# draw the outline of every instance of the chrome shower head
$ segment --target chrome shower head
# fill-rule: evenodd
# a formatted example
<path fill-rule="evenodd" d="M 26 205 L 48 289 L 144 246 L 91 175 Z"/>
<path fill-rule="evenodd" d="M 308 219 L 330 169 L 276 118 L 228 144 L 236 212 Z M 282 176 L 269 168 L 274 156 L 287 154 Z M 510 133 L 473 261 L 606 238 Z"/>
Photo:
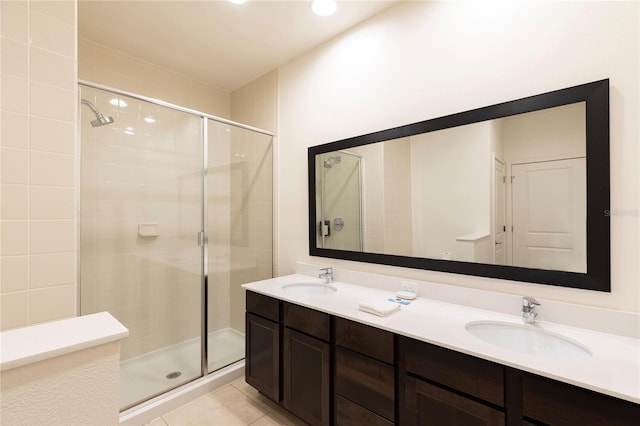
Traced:
<path fill-rule="evenodd" d="M 84 99 L 81 99 L 81 103 L 85 105 L 93 112 L 96 117 L 96 119 L 90 122 L 93 127 L 98 127 L 110 124 L 114 122 L 114 119 L 110 116 L 105 116 L 101 113 L 98 110 L 92 103 Z"/>
<path fill-rule="evenodd" d="M 329 169 L 333 167 L 335 164 L 339 164 L 341 161 L 341 157 L 339 156 L 332 156 L 325 160 L 323 164 L 325 168 Z"/>
<path fill-rule="evenodd" d="M 102 115 L 98 116 L 96 120 L 92 120 L 91 123 L 93 127 L 97 127 L 110 124 L 114 122 L 114 120 L 111 116 L 107 116 Z"/>

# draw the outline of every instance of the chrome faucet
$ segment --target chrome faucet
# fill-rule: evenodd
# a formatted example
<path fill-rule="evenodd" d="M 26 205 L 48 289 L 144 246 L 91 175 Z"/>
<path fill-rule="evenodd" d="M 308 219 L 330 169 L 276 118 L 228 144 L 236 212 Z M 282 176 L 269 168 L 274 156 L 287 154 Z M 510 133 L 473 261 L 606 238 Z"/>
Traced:
<path fill-rule="evenodd" d="M 325 280 L 325 283 L 331 283 L 333 280 L 333 272 L 331 267 L 325 267 L 327 268 L 322 268 L 320 269 L 321 273 L 317 277 L 322 278 Z"/>
<path fill-rule="evenodd" d="M 525 324 L 534 324 L 536 318 L 538 314 L 535 312 L 536 306 L 541 305 L 534 298 L 528 297 L 523 297 L 522 302 L 522 319 Z"/>

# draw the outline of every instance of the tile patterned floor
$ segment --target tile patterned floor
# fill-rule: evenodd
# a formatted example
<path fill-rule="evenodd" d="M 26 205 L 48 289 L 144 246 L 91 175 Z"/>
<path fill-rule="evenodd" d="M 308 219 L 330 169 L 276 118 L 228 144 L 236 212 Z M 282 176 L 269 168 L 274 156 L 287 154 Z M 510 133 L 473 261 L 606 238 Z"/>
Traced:
<path fill-rule="evenodd" d="M 305 426 L 304 422 L 287 412 L 276 404 L 260 394 L 243 380 L 239 379 L 191 402 L 150 422 L 146 426 L 268 426 Z"/>

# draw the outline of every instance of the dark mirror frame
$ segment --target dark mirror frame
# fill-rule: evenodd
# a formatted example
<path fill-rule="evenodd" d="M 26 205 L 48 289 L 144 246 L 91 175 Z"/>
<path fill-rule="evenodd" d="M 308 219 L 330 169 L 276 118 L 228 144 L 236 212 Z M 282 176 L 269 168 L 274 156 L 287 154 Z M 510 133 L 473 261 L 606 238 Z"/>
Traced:
<path fill-rule="evenodd" d="M 309 242 L 309 254 L 314 256 L 460 274 L 608 292 L 611 292 L 610 263 L 610 225 L 609 98 L 609 78 L 568 88 L 397 127 L 308 148 Z M 330 249 L 317 247 L 316 232 L 316 205 L 315 157 L 320 154 L 469 124 L 571 104 L 579 102 L 586 102 L 586 168 L 587 196 L 586 239 L 587 273 L 582 273 L 436 259 Z"/>

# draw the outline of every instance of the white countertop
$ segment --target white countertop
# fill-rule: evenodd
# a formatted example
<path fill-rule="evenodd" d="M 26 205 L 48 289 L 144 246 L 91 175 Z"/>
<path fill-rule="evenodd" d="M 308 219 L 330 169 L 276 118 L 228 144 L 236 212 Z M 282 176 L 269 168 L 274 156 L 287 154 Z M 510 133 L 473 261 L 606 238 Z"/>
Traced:
<path fill-rule="evenodd" d="M 338 289 L 335 293 L 321 296 L 294 296 L 281 290 L 282 285 L 303 282 L 322 282 L 317 279 L 304 275 L 296 274 L 242 285 L 248 290 L 379 328 L 398 334 L 447 348 L 529 372 L 640 404 L 640 340 L 622 336 L 540 321 L 530 326 L 564 336 L 589 348 L 592 353 L 592 357 L 581 359 L 548 359 L 509 350 L 487 343 L 468 333 L 465 328 L 466 324 L 473 321 L 495 321 L 522 324 L 521 317 L 423 298 L 419 298 L 387 317 L 379 317 L 358 310 L 357 302 L 364 301 L 385 300 L 394 296 L 394 292 L 340 282 L 330 283 Z"/>
<path fill-rule="evenodd" d="M 129 331 L 108 312 L 103 312 L 94 314 L 82 316 L 0 332 L 0 371 L 4 371 L 69 353 L 112 342 L 128 337 Z"/>

